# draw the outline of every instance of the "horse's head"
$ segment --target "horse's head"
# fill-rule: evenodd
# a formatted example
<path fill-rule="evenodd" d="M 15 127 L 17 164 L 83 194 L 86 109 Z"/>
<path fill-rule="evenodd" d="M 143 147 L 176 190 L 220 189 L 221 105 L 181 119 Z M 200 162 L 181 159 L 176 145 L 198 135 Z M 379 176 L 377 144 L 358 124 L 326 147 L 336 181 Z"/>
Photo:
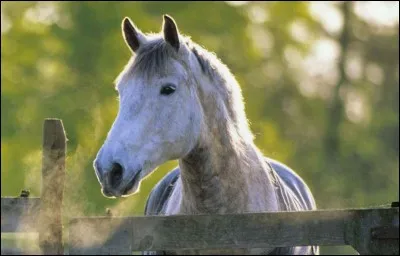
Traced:
<path fill-rule="evenodd" d="M 125 41 L 134 55 L 116 81 L 116 88 L 119 94 L 119 109 L 118 114 L 109 133 L 94 162 L 94 167 L 104 195 L 108 197 L 117 197 L 130 195 L 138 190 L 140 181 L 158 166 L 168 161 L 181 158 L 187 154 L 195 147 L 201 133 L 202 121 L 202 110 L 196 90 L 196 72 L 201 73 L 201 68 L 185 42 L 185 38 L 180 35 L 176 24 L 173 19 L 165 15 L 161 33 L 156 35 L 145 35 L 133 25 L 129 18 L 125 18 L 122 23 L 122 30 Z"/>

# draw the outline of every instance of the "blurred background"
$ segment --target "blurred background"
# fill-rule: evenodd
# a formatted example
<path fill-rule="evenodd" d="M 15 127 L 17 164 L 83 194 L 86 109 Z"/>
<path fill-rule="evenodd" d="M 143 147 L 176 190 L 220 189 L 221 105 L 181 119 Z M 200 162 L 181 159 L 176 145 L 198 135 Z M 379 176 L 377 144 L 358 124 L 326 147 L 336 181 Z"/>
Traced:
<path fill-rule="evenodd" d="M 1 2 L 1 7 L 1 196 L 17 196 L 22 189 L 29 189 L 32 196 L 40 196 L 42 127 L 44 118 L 53 117 L 62 119 L 68 138 L 68 151 L 64 209 L 65 217 L 105 215 L 105 209 L 109 207 L 115 216 L 142 215 L 146 198 L 153 186 L 170 170 L 177 165 L 177 161 L 167 162 L 142 183 L 140 193 L 125 199 L 114 200 L 103 197 L 92 166 L 96 153 L 104 141 L 118 111 L 118 101 L 113 82 L 130 58 L 130 52 L 122 39 L 121 22 L 126 15 L 144 32 L 160 32 L 163 14 L 168 13 L 174 17 L 182 33 L 191 36 L 193 40 L 216 54 L 233 72 L 241 85 L 246 106 L 246 111 L 257 145 L 264 154 L 283 162 L 302 176 L 315 196 L 319 209 L 371 207 L 399 200 L 399 2 L 116 2 Z M 348 246 L 338 247 L 322 247 L 321 254 L 356 252 Z"/>

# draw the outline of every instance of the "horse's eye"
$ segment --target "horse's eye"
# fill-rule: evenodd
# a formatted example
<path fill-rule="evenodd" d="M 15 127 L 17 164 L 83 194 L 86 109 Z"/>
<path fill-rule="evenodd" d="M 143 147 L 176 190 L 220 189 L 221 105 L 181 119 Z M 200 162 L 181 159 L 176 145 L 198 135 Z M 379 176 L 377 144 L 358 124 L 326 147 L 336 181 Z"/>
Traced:
<path fill-rule="evenodd" d="M 163 86 L 160 91 L 160 94 L 164 95 L 168 95 L 174 93 L 176 89 L 176 86 L 172 84 L 167 84 Z"/>

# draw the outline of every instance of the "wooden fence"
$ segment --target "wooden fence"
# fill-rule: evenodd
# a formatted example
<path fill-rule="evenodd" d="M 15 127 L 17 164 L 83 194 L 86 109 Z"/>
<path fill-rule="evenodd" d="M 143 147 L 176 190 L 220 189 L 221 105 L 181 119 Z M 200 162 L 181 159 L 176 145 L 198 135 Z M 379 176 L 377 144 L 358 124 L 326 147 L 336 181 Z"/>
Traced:
<path fill-rule="evenodd" d="M 62 121 L 57 119 L 46 119 L 44 123 L 43 132 L 43 143 L 42 147 L 43 151 L 42 160 L 42 186 L 40 198 L 28 198 L 29 194 L 21 193 L 21 197 L 14 198 L 12 197 L 1 197 L 1 232 L 38 232 L 41 251 L 44 254 L 63 254 L 64 250 L 62 240 L 62 206 L 65 170 L 66 142 L 66 138 Z M 18 253 L 18 251 L 8 250 L 2 248 L 2 254 L 13 253 Z"/>
<path fill-rule="evenodd" d="M 69 235 L 68 246 L 64 251 L 62 239 L 62 204 L 65 167 L 66 137 L 61 120 L 53 119 L 46 119 L 44 124 L 43 139 L 43 177 L 41 198 L 20 197 L 16 198 L 1 198 L 1 232 L 38 232 L 40 249 L 42 254 L 62 254 L 66 252 L 70 254 L 130 254 L 134 251 L 151 250 L 210 249 L 225 248 L 257 248 L 314 245 L 327 246 L 350 245 L 361 254 L 399 254 L 399 210 L 398 203 L 388 207 L 360 209 L 322 210 L 317 211 L 208 215 L 122 217 L 97 217 L 71 218 L 68 224 Z M 2 249 L 2 254 L 19 252 Z"/>

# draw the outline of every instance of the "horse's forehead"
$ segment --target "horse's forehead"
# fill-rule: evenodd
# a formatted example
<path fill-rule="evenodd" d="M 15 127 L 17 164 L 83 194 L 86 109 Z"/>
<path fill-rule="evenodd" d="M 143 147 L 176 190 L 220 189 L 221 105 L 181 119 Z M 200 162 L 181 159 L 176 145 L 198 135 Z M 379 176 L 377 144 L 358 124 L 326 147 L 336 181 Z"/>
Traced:
<path fill-rule="evenodd" d="M 172 80 L 176 79 L 178 83 L 181 79 L 185 79 L 188 75 L 188 73 L 184 66 L 184 64 L 172 58 L 167 61 L 165 68 L 160 72 L 153 72 L 152 74 L 148 74 L 141 72 L 126 72 L 118 82 L 116 88 L 120 91 L 127 88 L 138 89 L 138 84 L 147 85 L 142 88 L 143 89 L 157 83 L 161 80 L 166 80 L 164 79 Z M 169 82 L 174 82 L 173 80 Z"/>
<path fill-rule="evenodd" d="M 133 76 L 138 80 L 140 80 L 149 83 L 156 82 L 161 79 L 167 78 L 172 78 L 176 77 L 178 79 L 182 77 L 183 76 L 187 76 L 187 72 L 185 68 L 183 63 L 179 61 L 172 58 L 171 58 L 166 61 L 165 66 L 161 68 L 150 73 L 144 73 L 146 72 L 140 73 L 141 72 L 133 73 Z"/>
<path fill-rule="evenodd" d="M 180 62 L 176 60 L 171 58 L 168 62 L 166 69 L 168 74 L 166 75 L 171 75 L 171 76 L 175 75 L 180 76 L 187 76 L 187 72 L 184 66 L 183 62 Z"/>

